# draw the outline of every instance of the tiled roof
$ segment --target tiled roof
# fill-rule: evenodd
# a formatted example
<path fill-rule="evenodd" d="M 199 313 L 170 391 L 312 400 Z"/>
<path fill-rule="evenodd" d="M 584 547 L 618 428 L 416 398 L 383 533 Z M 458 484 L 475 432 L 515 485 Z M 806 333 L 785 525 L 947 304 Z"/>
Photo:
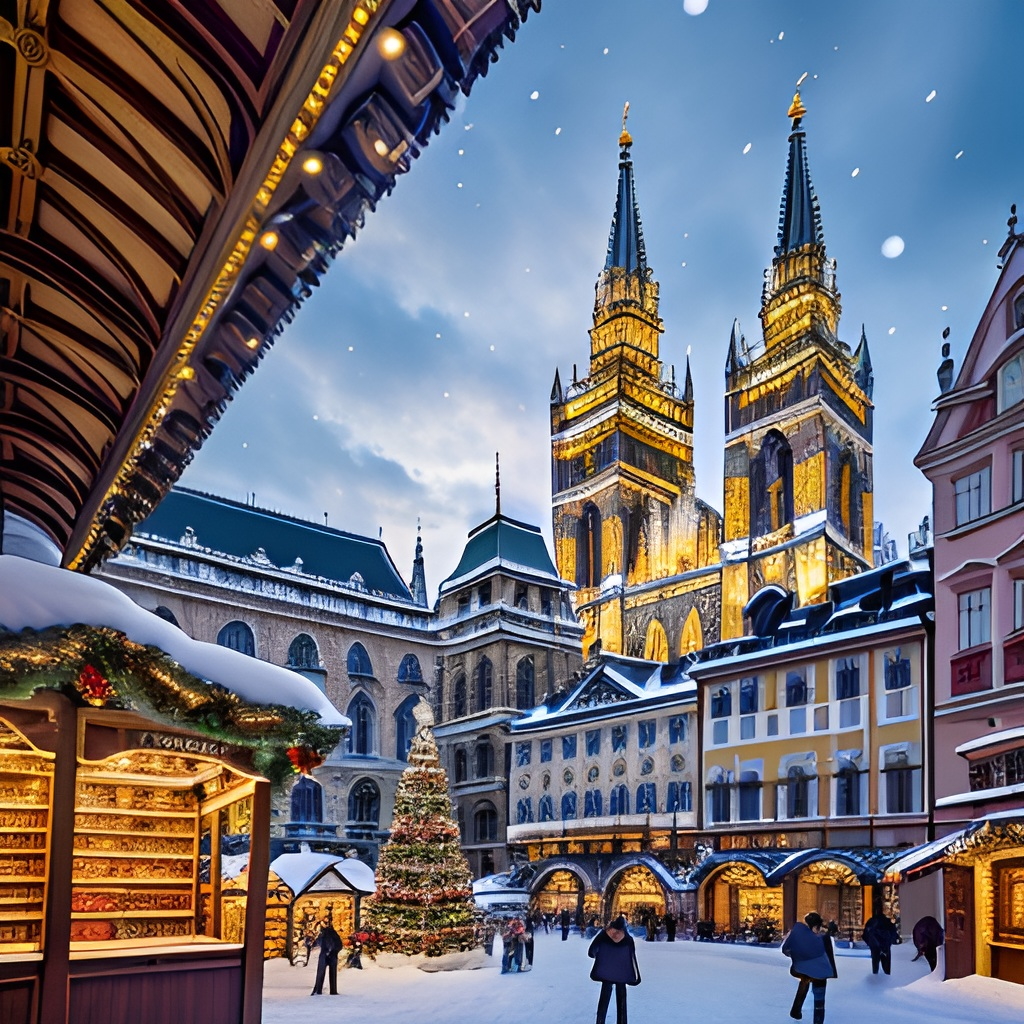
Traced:
<path fill-rule="evenodd" d="M 461 560 L 453 573 L 441 585 L 441 593 L 479 574 L 486 568 L 502 568 L 515 573 L 545 577 L 555 583 L 561 582 L 539 528 L 505 517 L 499 513 L 470 532 Z"/>

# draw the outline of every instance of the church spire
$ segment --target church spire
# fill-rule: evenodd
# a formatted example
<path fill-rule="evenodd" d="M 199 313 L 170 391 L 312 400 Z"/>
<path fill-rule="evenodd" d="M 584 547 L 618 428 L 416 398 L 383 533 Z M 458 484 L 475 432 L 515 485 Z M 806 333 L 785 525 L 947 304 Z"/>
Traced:
<path fill-rule="evenodd" d="M 811 244 L 823 244 L 823 237 L 818 200 L 811 182 L 806 150 L 805 132 L 801 128 L 801 122 L 807 112 L 802 103 L 799 92 L 796 92 L 787 115 L 792 119 L 792 132 L 789 139 L 790 144 L 786 178 L 781 204 L 778 243 L 774 249 L 777 257 Z"/>
<path fill-rule="evenodd" d="M 621 133 L 619 137 L 620 154 L 619 159 L 619 177 L 616 204 L 610 231 L 605 269 L 621 268 L 630 273 L 637 272 L 646 275 L 648 269 L 641 223 L 635 192 L 631 154 L 632 137 L 626 128 L 629 106 L 628 101 L 624 107 Z"/>
<path fill-rule="evenodd" d="M 862 323 L 862 329 L 860 341 L 854 355 L 855 373 L 855 380 L 867 397 L 871 398 L 873 394 L 873 370 L 867 342 L 865 327 Z"/>
<path fill-rule="evenodd" d="M 417 518 L 417 535 L 411 585 L 411 591 L 414 603 L 419 606 L 426 607 L 427 603 L 424 562 L 420 520 Z"/>

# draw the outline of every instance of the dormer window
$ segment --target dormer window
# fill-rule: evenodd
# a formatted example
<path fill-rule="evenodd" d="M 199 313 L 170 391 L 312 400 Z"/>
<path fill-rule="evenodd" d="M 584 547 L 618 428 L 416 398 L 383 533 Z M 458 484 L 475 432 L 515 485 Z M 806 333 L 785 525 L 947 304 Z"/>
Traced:
<path fill-rule="evenodd" d="M 1013 305 L 1014 321 L 1014 331 L 1024 329 L 1024 291 L 1021 291 L 1016 297 Z"/>
<path fill-rule="evenodd" d="M 1020 353 L 1002 366 L 999 371 L 999 412 L 1003 412 L 1024 399 L 1024 353 Z M 1016 302 L 1021 303 L 1021 297 Z"/>

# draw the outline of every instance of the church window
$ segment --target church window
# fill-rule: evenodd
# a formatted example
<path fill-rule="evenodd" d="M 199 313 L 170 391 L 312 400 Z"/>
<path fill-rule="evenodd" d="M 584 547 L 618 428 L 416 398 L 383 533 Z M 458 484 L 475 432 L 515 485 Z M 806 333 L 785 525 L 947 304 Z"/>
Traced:
<path fill-rule="evenodd" d="M 545 795 L 540 798 L 538 806 L 538 820 L 541 822 L 554 821 L 554 809 L 552 797 L 549 795 Z"/>
<path fill-rule="evenodd" d="M 988 515 L 991 510 L 991 467 L 985 466 L 979 470 L 954 481 L 955 499 L 956 525 L 960 526 Z"/>
<path fill-rule="evenodd" d="M 491 602 L 491 582 L 487 582 L 478 586 L 478 603 L 481 607 L 489 605 Z"/>
<path fill-rule="evenodd" d="M 998 410 L 1002 412 L 1020 402 L 1024 397 L 1024 353 L 1015 356 L 1002 366 L 999 371 Z"/>
<path fill-rule="evenodd" d="M 401 761 L 406 761 L 417 727 L 413 711 L 420 699 L 417 694 L 409 694 L 394 712 L 396 724 L 396 758 Z"/>
<path fill-rule="evenodd" d="M 584 507 L 578 529 L 577 546 L 577 585 L 586 588 L 599 586 L 601 577 L 601 515 L 596 506 L 591 503 Z"/>
<path fill-rule="evenodd" d="M 529 656 L 523 658 L 517 663 L 516 672 L 516 705 L 518 709 L 523 710 L 535 707 L 534 668 L 533 658 Z"/>
<path fill-rule="evenodd" d="M 609 814 L 613 816 L 626 815 L 630 814 L 629 807 L 630 802 L 629 795 L 629 791 L 625 785 L 619 785 L 612 788 L 610 796 Z"/>
<path fill-rule="evenodd" d="M 540 592 L 541 614 L 546 617 L 552 616 L 552 595 L 550 590 L 546 588 L 542 588 Z"/>
<path fill-rule="evenodd" d="M 398 683 L 415 684 L 419 684 L 424 682 L 420 664 L 416 655 L 410 653 L 404 656 L 400 665 L 397 676 Z"/>
<path fill-rule="evenodd" d="M 379 825 L 380 792 L 378 787 L 371 779 L 362 779 L 351 789 L 349 796 L 349 824 L 375 828 Z"/>
<path fill-rule="evenodd" d="M 585 792 L 584 801 L 584 817 L 600 817 L 603 813 L 603 798 L 600 790 L 594 789 Z"/>
<path fill-rule="evenodd" d="M 487 800 L 477 805 L 474 810 L 474 842 L 479 843 L 495 842 L 497 838 L 498 815 L 494 805 Z"/>
<path fill-rule="evenodd" d="M 517 824 L 533 823 L 534 817 L 531 798 L 527 797 L 517 801 Z"/>
<path fill-rule="evenodd" d="M 528 610 L 528 588 L 526 584 L 517 583 L 515 587 L 514 596 L 514 603 L 516 608 L 523 610 Z"/>
<path fill-rule="evenodd" d="M 231 649 L 250 656 L 255 657 L 255 639 L 252 629 L 245 623 L 237 620 L 228 623 L 219 631 L 217 639 L 218 645 Z"/>
<path fill-rule="evenodd" d="M 1014 320 L 1014 331 L 1016 331 L 1024 329 L 1024 290 L 1016 296 L 1013 304 Z"/>
<path fill-rule="evenodd" d="M 460 594 L 457 599 L 457 616 L 463 616 L 469 613 L 470 607 L 470 596 L 467 594 Z"/>
<path fill-rule="evenodd" d="M 611 740 L 613 752 L 624 751 L 626 748 L 628 733 L 628 726 L 624 725 L 614 725 L 611 730 L 612 738 Z"/>
<path fill-rule="evenodd" d="M 517 767 L 523 767 L 531 763 L 532 745 L 532 741 L 520 741 L 515 744 L 515 762 Z"/>
<path fill-rule="evenodd" d="M 638 745 L 641 750 L 655 745 L 656 739 L 656 729 L 657 723 L 655 719 L 638 722 Z"/>
<path fill-rule="evenodd" d="M 666 632 L 662 624 L 656 619 L 652 619 L 648 626 L 645 641 L 645 649 L 644 656 L 645 660 L 668 662 L 668 644 Z"/>
<path fill-rule="evenodd" d="M 563 760 L 571 759 L 575 759 L 577 755 L 577 735 L 568 736 L 562 737 L 562 752 Z"/>
<path fill-rule="evenodd" d="M 679 811 L 686 812 L 692 811 L 692 787 L 689 781 L 679 782 L 673 781 L 668 784 L 666 807 L 666 812 L 670 813 Z"/>
<path fill-rule="evenodd" d="M 588 756 L 595 756 L 600 754 L 601 742 L 601 729 L 594 729 L 586 731 L 586 752 Z"/>
<path fill-rule="evenodd" d="M 372 701 L 363 693 L 359 693 L 350 704 L 347 713 L 352 722 L 348 735 L 348 753 L 368 755 L 375 752 L 375 728 L 376 712 Z"/>
<path fill-rule="evenodd" d="M 288 650 L 288 667 L 294 669 L 315 669 L 320 667 L 320 661 L 318 649 L 315 640 L 307 634 L 303 633 L 296 636 L 291 643 Z"/>
<path fill-rule="evenodd" d="M 577 816 L 577 798 L 576 793 L 571 791 L 563 794 L 561 800 L 561 812 L 562 820 L 574 820 Z"/>
<path fill-rule="evenodd" d="M 687 737 L 687 730 L 686 717 L 682 715 L 672 716 L 669 720 L 669 740 L 670 744 L 675 744 L 685 742 Z"/>
<path fill-rule="evenodd" d="M 291 820 L 294 822 L 323 823 L 323 788 L 320 783 L 309 776 L 304 775 L 293 786 L 290 797 Z"/>
<path fill-rule="evenodd" d="M 750 494 L 751 536 L 759 537 L 780 529 L 794 519 L 793 481 L 793 460 L 792 451 L 784 436 L 778 430 L 772 430 L 766 435 L 758 455 L 751 461 Z"/>
<path fill-rule="evenodd" d="M 468 776 L 467 765 L 467 755 L 465 749 L 459 748 L 455 750 L 454 765 L 454 770 L 455 782 L 462 782 L 466 781 Z"/>
<path fill-rule="evenodd" d="M 640 784 L 637 789 L 636 800 L 636 813 L 641 814 L 657 813 L 656 784 L 652 782 Z"/>
<path fill-rule="evenodd" d="M 350 677 L 363 678 L 373 678 L 372 664 L 365 648 L 361 643 L 356 642 L 349 649 L 347 656 L 347 670 Z"/>
<path fill-rule="evenodd" d="M 173 625 L 178 626 L 179 624 L 173 612 L 168 608 L 166 606 L 160 605 L 153 610 L 156 615 Z"/>
<path fill-rule="evenodd" d="M 453 717 L 457 718 L 465 716 L 468 711 L 467 702 L 467 686 L 465 674 L 460 673 L 453 682 Z"/>
<path fill-rule="evenodd" d="M 699 615 L 695 606 L 689 612 L 684 623 L 680 643 L 680 656 L 683 657 L 703 648 L 703 631 Z"/>
<path fill-rule="evenodd" d="M 478 664 L 476 671 L 476 688 L 477 710 L 482 711 L 490 707 L 492 703 L 492 687 L 493 673 L 491 660 L 483 656 Z"/>
<path fill-rule="evenodd" d="M 540 763 L 551 762 L 553 754 L 553 743 L 551 739 L 540 740 Z"/>

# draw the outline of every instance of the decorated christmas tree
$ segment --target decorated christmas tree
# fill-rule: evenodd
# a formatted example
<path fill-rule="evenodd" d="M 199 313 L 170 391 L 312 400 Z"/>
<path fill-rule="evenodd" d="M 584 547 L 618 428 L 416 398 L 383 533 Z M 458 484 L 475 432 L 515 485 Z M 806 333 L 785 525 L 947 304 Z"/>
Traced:
<path fill-rule="evenodd" d="M 410 747 L 407 767 L 398 785 L 390 838 L 381 851 L 377 869 L 377 891 L 366 903 L 365 928 L 374 935 L 374 945 L 379 949 L 411 955 L 421 953 L 434 956 L 474 947 L 473 901 L 470 868 L 460 848 L 460 829 L 453 818 L 446 771 L 441 767 L 432 731 L 433 713 L 422 698 L 413 712 L 419 727 Z"/>

